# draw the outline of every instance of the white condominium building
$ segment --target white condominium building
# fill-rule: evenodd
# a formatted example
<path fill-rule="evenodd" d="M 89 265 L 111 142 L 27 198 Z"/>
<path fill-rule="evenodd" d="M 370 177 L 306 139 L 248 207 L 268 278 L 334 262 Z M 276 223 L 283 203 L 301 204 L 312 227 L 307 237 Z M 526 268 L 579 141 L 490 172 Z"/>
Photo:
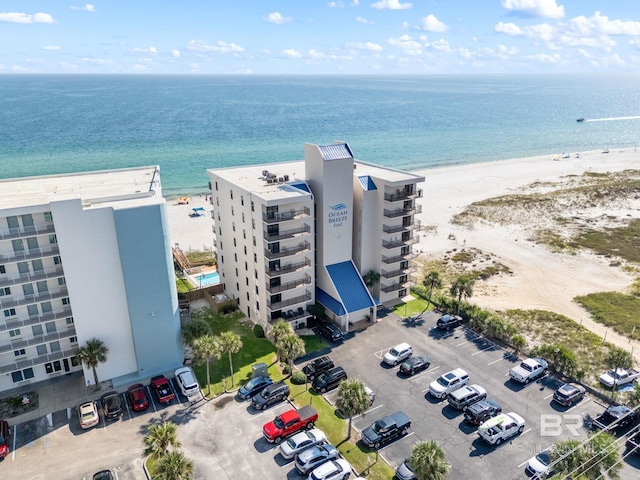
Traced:
<path fill-rule="evenodd" d="M 182 364 L 183 357 L 178 306 L 165 203 L 162 193 L 158 166 L 73 174 L 0 180 L 0 346 L 0 392 L 84 369 L 75 358 L 76 349 L 95 337 L 108 348 L 107 361 L 97 366 L 98 381 L 111 380 L 115 387 L 176 368 Z M 84 374 L 87 386 L 95 382 L 91 369 L 85 369 Z"/>
<path fill-rule="evenodd" d="M 366 319 L 375 322 L 377 305 L 396 302 L 409 292 L 410 261 L 413 257 L 412 246 L 418 239 L 414 232 L 420 224 L 414 217 L 422 208 L 415 202 L 422 195 L 416 184 L 425 181 L 423 176 L 357 161 L 346 143 L 337 142 L 326 146 L 305 144 L 305 159 L 301 161 L 208 170 L 211 191 L 219 273 L 227 295 L 238 299 L 241 310 L 255 322 L 265 326 L 282 317 L 297 326 L 306 324 L 308 306 L 314 303 L 323 305 L 327 314 L 346 332 L 353 323 Z M 367 286 L 362 278 L 371 272 L 379 275 L 379 281 Z"/>

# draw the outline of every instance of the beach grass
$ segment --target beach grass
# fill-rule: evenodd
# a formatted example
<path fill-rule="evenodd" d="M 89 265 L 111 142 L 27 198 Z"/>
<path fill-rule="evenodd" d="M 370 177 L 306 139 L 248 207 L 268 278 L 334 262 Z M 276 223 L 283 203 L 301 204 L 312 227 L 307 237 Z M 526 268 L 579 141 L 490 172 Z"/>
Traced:
<path fill-rule="evenodd" d="M 640 310 L 640 297 L 637 293 L 631 294 L 627 294 L 619 292 L 599 292 L 597 293 L 576 297 L 575 301 L 588 310 L 591 315 L 593 320 L 611 328 L 618 333 L 634 340 L 640 340 L 640 318 L 637 317 Z M 637 280 L 634 286 L 636 291 L 640 282 Z"/>
<path fill-rule="evenodd" d="M 187 258 L 192 266 L 216 265 L 216 260 L 215 255 L 213 251 L 208 251 L 192 250 L 184 253 Z"/>

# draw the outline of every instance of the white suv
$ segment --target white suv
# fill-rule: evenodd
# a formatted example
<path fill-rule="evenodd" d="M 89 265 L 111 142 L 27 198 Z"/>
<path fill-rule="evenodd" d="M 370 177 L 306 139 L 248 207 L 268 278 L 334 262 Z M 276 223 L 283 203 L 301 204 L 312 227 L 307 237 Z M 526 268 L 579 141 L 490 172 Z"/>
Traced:
<path fill-rule="evenodd" d="M 384 355 L 383 362 L 389 365 L 394 366 L 403 361 L 411 357 L 413 352 L 412 348 L 409 344 L 405 343 L 400 343 L 392 348 Z"/>
<path fill-rule="evenodd" d="M 467 372 L 459 367 L 442 375 L 436 380 L 432 382 L 429 387 L 429 393 L 436 398 L 441 399 L 445 397 L 450 393 L 469 383 L 469 377 Z"/>
<path fill-rule="evenodd" d="M 183 395 L 189 399 L 190 398 L 198 394 L 200 390 L 199 385 L 191 368 L 187 367 L 183 367 L 175 370 L 175 376 L 178 383 L 181 391 Z"/>

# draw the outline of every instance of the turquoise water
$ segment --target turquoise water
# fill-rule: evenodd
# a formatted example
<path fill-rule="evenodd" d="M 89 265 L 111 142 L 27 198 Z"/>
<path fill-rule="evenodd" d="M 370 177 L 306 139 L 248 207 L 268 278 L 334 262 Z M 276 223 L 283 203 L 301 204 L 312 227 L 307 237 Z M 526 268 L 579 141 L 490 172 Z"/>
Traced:
<path fill-rule="evenodd" d="M 4 178 L 160 164 L 164 195 L 170 197 L 206 191 L 207 183 L 206 169 L 260 163 L 303 159 L 303 143 L 329 144 L 334 140 L 348 141 L 358 159 L 409 170 L 535 155 L 609 148 L 628 148 L 640 145 L 640 76 L 609 75 L 497 76 L 89 76 L 10 75 L 0 77 L 0 178 Z M 586 123 L 575 122 L 578 117 L 586 117 Z"/>
<path fill-rule="evenodd" d="M 195 280 L 200 284 L 198 285 L 202 287 L 209 286 L 219 284 L 220 282 L 219 274 L 216 272 L 212 273 L 203 274 L 195 276 Z"/>

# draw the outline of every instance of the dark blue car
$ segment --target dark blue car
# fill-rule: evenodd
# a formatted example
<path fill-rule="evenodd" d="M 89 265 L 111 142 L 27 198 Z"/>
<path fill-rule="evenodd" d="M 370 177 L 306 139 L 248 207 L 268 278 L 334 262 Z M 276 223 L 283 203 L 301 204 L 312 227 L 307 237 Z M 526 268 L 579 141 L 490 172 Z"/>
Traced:
<path fill-rule="evenodd" d="M 267 386 L 273 383 L 272 379 L 268 377 L 257 377 L 252 379 L 240 388 L 237 394 L 238 398 L 245 400 L 250 398 L 257 394 L 261 391 Z"/>

